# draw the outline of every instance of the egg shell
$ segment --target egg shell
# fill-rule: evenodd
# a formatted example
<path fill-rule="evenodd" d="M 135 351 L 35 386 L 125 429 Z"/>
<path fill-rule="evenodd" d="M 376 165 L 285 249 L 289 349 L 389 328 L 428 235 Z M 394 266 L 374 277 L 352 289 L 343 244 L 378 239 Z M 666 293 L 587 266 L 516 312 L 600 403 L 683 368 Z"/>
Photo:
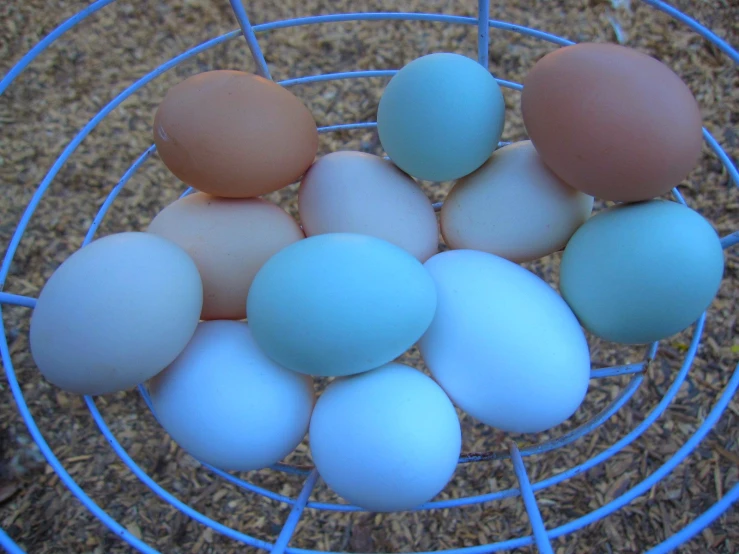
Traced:
<path fill-rule="evenodd" d="M 345 232 L 371 235 L 388 241 L 406 250 L 423 262 L 438 251 L 438 227 L 435 213 L 430 201 L 414 180 L 390 162 L 378 156 L 360 152 L 341 151 L 329 154 L 319 159 L 304 176 L 299 191 L 299 212 L 304 231 L 309 236 L 328 233 Z"/>
<path fill-rule="evenodd" d="M 654 58 L 633 49 L 613 44 L 582 43 L 561 48 L 542 57 L 525 77 L 521 100 L 523 120 L 528 134 L 545 163 L 568 184 L 590 195 L 608 200 L 630 202 L 649 199 L 662 195 L 681 182 L 696 165 L 701 152 L 702 130 L 700 109 L 690 90 L 671 69 Z"/>
<path fill-rule="evenodd" d="M 576 317 L 561 297 L 544 281 L 521 266 L 492 254 L 469 250 L 452 250 L 433 256 L 425 264 L 437 287 L 438 303 L 435 319 L 418 344 L 422 356 L 431 373 L 457 406 L 483 423 L 507 432 L 530 433 L 548 430 L 572 416 L 584 399 L 590 378 L 590 360 L 588 344 Z"/>
<path fill-rule="evenodd" d="M 426 330 L 433 317 L 436 304 L 436 291 L 431 277 L 418 260 L 402 249 L 386 241 L 370 236 L 346 233 L 333 233 L 310 237 L 289 246 L 268 260 L 255 277 L 246 302 L 250 326 L 258 345 L 275 361 L 293 370 L 313 375 L 336 376 L 360 373 L 388 363 L 411 347 Z"/>
<path fill-rule="evenodd" d="M 201 193 L 194 193 L 178 200 L 168 206 L 155 217 L 148 227 L 148 231 L 168 239 L 182 247 L 194 260 L 202 278 L 204 295 L 201 319 L 244 319 L 246 315 L 246 298 L 253 279 L 259 269 L 270 257 L 288 245 L 304 238 L 304 234 L 295 220 L 280 207 L 259 198 L 239 199 L 224 199 Z"/>
<path fill-rule="evenodd" d="M 431 379 L 417 370 L 401 364 L 393 363 L 360 375 L 338 379 L 329 385 L 317 402 L 310 425 L 310 442 L 311 454 L 320 475 L 331 489 L 348 501 L 369 511 L 384 512 L 412 509 L 432 499 L 445 487 L 454 473 L 461 450 L 461 428 L 455 409 L 441 388 Z"/>
<path fill-rule="evenodd" d="M 453 180 L 470 173 L 483 164 L 497 146 L 504 127 L 505 105 L 500 87 L 487 69 L 468 57 L 452 53 L 433 53 L 416 59 L 406 65 L 390 80 L 380 99 L 377 116 L 377 129 L 382 146 L 394 163 L 407 173 L 416 178 L 435 181 Z"/>
<path fill-rule="evenodd" d="M 230 70 L 214 70 L 195 75 L 170 88 L 157 110 L 154 119 L 154 140 L 161 159 L 173 174 L 189 185 L 200 191 L 223 197 L 254 197 L 275 191 L 298 180 L 314 160 L 318 145 L 317 127 L 309 110 L 295 95 L 274 82 L 250 73 Z"/>
<path fill-rule="evenodd" d="M 689 327 L 709 307 L 719 290 L 724 268 L 724 256 L 719 237 L 709 222 L 695 211 L 681 204 L 663 200 L 621 205 L 597 213 L 575 233 L 563 253 L 560 271 L 560 287 L 562 294 L 586 329 L 605 340 L 628 344 L 645 344 L 668 337 Z"/>
<path fill-rule="evenodd" d="M 98 395 L 126 390 L 142 383 L 161 371 L 179 355 L 195 332 L 202 306 L 202 286 L 197 267 L 184 250 L 166 239 L 145 233 L 127 232 L 99 238 L 74 253 L 58 267 L 43 287 L 32 315 L 30 329 L 30 349 L 38 368 L 48 381 L 66 391 L 79 394 Z"/>
<path fill-rule="evenodd" d="M 454 249 L 472 249 L 495 254 L 518 263 L 534 260 L 562 249 L 577 228 L 587 220 L 592 212 L 594 198 L 568 186 L 544 165 L 530 141 L 522 141 L 498 149 L 485 164 L 473 173 L 457 181 L 444 202 L 440 215 L 441 231 L 447 245 Z"/>
<path fill-rule="evenodd" d="M 312 379 L 283 368 L 265 356 L 256 345 L 246 323 L 234 321 L 212 321 L 200 323 L 188 346 L 172 364 L 147 384 L 155 414 L 159 422 L 176 443 L 198 460 L 223 470 L 246 471 L 267 467 L 281 460 L 296 448 L 306 435 L 315 399 Z"/>

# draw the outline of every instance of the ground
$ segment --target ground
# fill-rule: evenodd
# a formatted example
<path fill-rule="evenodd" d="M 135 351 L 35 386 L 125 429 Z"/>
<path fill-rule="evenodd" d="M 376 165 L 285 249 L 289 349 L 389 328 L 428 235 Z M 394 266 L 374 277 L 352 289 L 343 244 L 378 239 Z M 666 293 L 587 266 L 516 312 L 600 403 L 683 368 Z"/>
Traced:
<path fill-rule="evenodd" d="M 41 55 L 0 99 L 0 240 L 4 251 L 32 194 L 76 132 L 121 91 L 165 60 L 210 38 L 238 28 L 227 0 L 121 1 L 97 13 Z M 239 37 L 182 63 L 125 100 L 84 139 L 58 173 L 31 220 L 3 288 L 7 292 L 35 296 L 56 266 L 79 246 L 101 203 L 129 166 L 152 142 L 151 123 L 155 109 L 169 86 L 194 73 L 214 68 L 253 69 L 245 43 Z M 3 306 L 2 315 L 15 369 L 28 406 L 51 448 L 83 490 L 113 518 L 158 550 L 166 553 L 244 551 L 243 547 L 187 517 L 162 500 L 125 466 L 99 431 L 84 400 L 59 391 L 41 379 L 28 353 L 28 308 Z M 704 337 L 695 362 L 676 397 L 655 424 L 620 452 L 591 469 L 536 494 L 549 529 L 581 517 L 615 499 L 654 473 L 701 424 L 730 378 L 739 357 L 736 317 L 739 292 L 739 259 L 736 249 L 726 252 L 726 272 L 721 291 L 707 314 Z M 513 0 L 492 3 L 491 18 L 542 29 L 576 40 L 618 41 L 652 54 L 677 70 L 700 101 L 706 126 L 733 158 L 738 155 L 738 71 L 726 55 L 681 25 L 640 2 L 593 0 L 551 1 Z M 657 544 L 702 513 L 739 480 L 738 403 L 735 398 L 703 442 L 667 477 L 613 515 L 553 542 L 556 553 L 637 553 Z M 113 553 L 130 551 L 74 498 L 35 448 L 5 379 L 0 385 L 0 524 L 24 549 L 34 553 L 80 552 Z M 361 552 L 434 550 L 484 544 L 532 533 L 521 498 L 513 496 L 471 507 L 406 514 L 339 514 L 306 509 L 290 546 L 302 548 Z M 129 392 L 96 399 L 97 406 L 118 441 L 143 471 L 176 497 L 214 520 L 272 542 L 289 512 L 287 505 L 246 492 L 212 475 L 174 445 L 156 423 L 137 393 Z M 426 52 L 451 51 L 474 55 L 476 28 L 416 22 L 334 23 L 262 33 L 259 37 L 276 80 L 338 70 L 396 68 Z M 688 332 L 664 341 L 635 395 L 600 427 L 564 448 L 525 457 L 530 477 L 536 483 L 607 450 L 654 411 L 676 377 L 692 336 Z M 70 0 L 8 0 L 0 5 L 0 76 L 54 26 L 88 4 Z M 183 189 L 155 155 L 131 178 L 105 220 L 97 236 L 126 229 L 140 230 Z M 475 16 L 476 4 L 469 0 L 328 0 L 245 1 L 254 22 L 343 11 L 424 11 Z M 305 85 L 293 89 L 312 110 L 319 125 L 373 120 L 384 78 Z M 739 228 L 739 193 L 707 147 L 699 166 L 679 188 L 689 204 L 710 220 L 722 236 Z M 531 64 L 555 46 L 493 29 L 490 48 L 491 71 L 503 78 L 519 82 Z M 440 499 L 481 494 L 516 487 L 510 459 L 495 459 L 461 466 Z M 739 44 L 737 3 L 730 0 L 678 1 L 678 5 L 733 45 Z M 683 548 L 682 552 L 739 552 L 739 514 L 735 511 L 722 517 Z M 551 432 L 556 437 L 602 411 L 631 381 L 627 376 L 594 380 L 586 402 L 571 422 Z M 545 437 L 504 437 L 463 416 L 464 450 L 504 452 L 509 438 L 525 447 Z M 321 153 L 348 148 L 379 152 L 374 133 L 352 131 L 321 136 Z M 591 338 L 594 367 L 641 361 L 645 349 L 617 347 Z M 244 476 L 259 486 L 284 495 L 297 496 L 302 478 L 261 470 Z M 523 139 L 518 93 L 505 91 L 508 112 L 504 139 Z M 529 267 L 556 285 L 557 254 Z M 295 213 L 295 185 L 271 197 Z M 336 498 L 320 483 L 312 499 L 333 502 Z M 425 188 L 434 200 L 442 200 L 450 184 Z M 304 444 L 289 461 L 310 464 Z"/>

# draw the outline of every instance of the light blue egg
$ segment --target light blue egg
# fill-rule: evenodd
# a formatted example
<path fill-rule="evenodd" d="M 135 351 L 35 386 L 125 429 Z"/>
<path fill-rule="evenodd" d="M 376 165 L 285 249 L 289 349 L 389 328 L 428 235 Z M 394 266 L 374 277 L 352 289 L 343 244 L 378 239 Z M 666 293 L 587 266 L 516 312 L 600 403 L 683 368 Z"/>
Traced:
<path fill-rule="evenodd" d="M 605 340 L 628 344 L 645 344 L 668 337 L 689 327 L 711 304 L 719 289 L 724 269 L 724 259 L 719 237 L 708 221 L 695 211 L 681 204 L 661 199 L 641 203 L 620 205 L 598 213 L 576 231 L 566 247 L 561 261 L 560 288 L 563 296 L 585 328 Z"/>
<path fill-rule="evenodd" d="M 269 259 L 256 275 L 249 292 L 247 302 L 247 318 L 255 341 L 270 358 L 282 365 L 297 372 L 319 376 L 338 376 L 354 374 L 376 368 L 395 359 L 413 345 L 429 327 L 436 309 L 436 289 L 430 274 L 416 258 L 399 247 L 378 238 L 355 234 L 337 233 L 313 236 L 290 245 Z"/>
<path fill-rule="evenodd" d="M 474 171 L 486 161 L 495 149 L 503 131 L 505 113 L 505 102 L 499 86 L 488 70 L 468 57 L 450 53 L 435 53 L 418 58 L 401 69 L 389 82 L 380 100 L 377 117 L 379 139 L 384 149 L 393 162 L 402 170 L 416 178 L 435 181 L 444 181 L 457 179 Z"/>

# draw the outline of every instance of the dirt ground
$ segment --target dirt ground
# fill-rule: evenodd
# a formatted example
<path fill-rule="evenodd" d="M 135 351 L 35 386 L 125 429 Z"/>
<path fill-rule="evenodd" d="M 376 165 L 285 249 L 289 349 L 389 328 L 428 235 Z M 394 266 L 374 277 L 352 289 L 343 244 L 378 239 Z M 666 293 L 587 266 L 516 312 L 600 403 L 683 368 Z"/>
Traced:
<path fill-rule="evenodd" d="M 5 250 L 23 211 L 41 180 L 76 132 L 121 91 L 164 61 L 210 38 L 238 28 L 227 0 L 120 1 L 98 12 L 42 54 L 0 99 L 0 242 Z M 169 86 L 194 73 L 215 68 L 253 69 L 244 41 L 239 37 L 183 62 L 126 99 L 84 139 L 58 173 L 28 227 L 3 290 L 34 297 L 54 269 L 79 246 L 101 203 L 129 166 L 150 144 L 153 113 Z M 161 499 L 127 468 L 98 430 L 83 399 L 59 391 L 41 379 L 28 353 L 28 308 L 2 306 L 3 325 L 23 395 L 46 441 L 82 489 L 107 513 L 158 551 L 170 553 L 223 553 L 252 550 L 192 520 Z M 726 385 L 738 361 L 737 302 L 739 295 L 739 249 L 728 250 L 722 290 L 707 314 L 704 338 L 689 374 L 676 397 L 656 423 L 622 451 L 585 472 L 536 494 L 547 528 L 558 527 L 609 503 L 654 473 L 697 429 Z M 638 1 L 571 0 L 492 2 L 491 17 L 549 31 L 577 41 L 621 41 L 664 60 L 685 79 L 701 104 L 706 126 L 736 161 L 739 151 L 739 77 L 729 58 L 683 26 Z M 739 402 L 735 397 L 713 430 L 693 453 L 661 482 L 611 516 L 552 541 L 556 553 L 642 553 L 688 524 L 739 481 Z M 19 413 L 6 379 L 0 385 L 0 526 L 30 553 L 114 553 L 131 551 L 77 501 L 39 454 Z M 346 514 L 307 509 L 290 544 L 296 548 L 358 552 L 424 551 L 473 546 L 532 534 L 520 495 L 463 508 L 396 514 Z M 139 395 L 134 391 L 95 399 L 112 433 L 140 468 L 177 498 L 220 523 L 263 540 L 274 541 L 289 511 L 289 505 L 250 493 L 213 475 L 174 445 L 152 417 Z M 388 21 L 326 24 L 261 33 L 260 40 L 275 79 L 334 71 L 397 68 L 420 55 L 440 50 L 475 55 L 475 27 Z M 621 410 L 585 436 L 550 453 L 525 457 L 531 481 L 539 482 L 603 452 L 646 419 L 674 381 L 692 336 L 687 332 L 663 342 L 636 393 Z M 53 27 L 88 3 L 69 0 L 7 0 L 0 5 L 0 76 Z M 128 229 L 143 230 L 154 215 L 184 190 L 155 155 L 126 183 L 97 236 Z M 426 11 L 475 16 L 475 0 L 288 0 L 244 2 L 255 23 L 300 16 L 349 11 Z M 294 87 L 321 125 L 373 120 L 385 79 L 358 79 Z M 739 228 L 739 192 L 707 147 L 700 165 L 679 188 L 689 204 L 710 220 L 722 236 Z M 497 76 L 519 82 L 529 67 L 555 45 L 493 29 L 490 46 L 491 70 Z M 516 488 L 510 459 L 503 458 L 461 465 L 440 500 Z M 633 376 L 594 379 L 585 403 L 571 421 L 543 436 L 513 437 L 523 448 L 562 434 L 589 420 L 620 395 Z M 739 6 L 731 0 L 680 1 L 675 3 L 732 44 L 739 45 Z M 739 551 L 739 512 L 730 510 L 680 551 L 734 554 Z M 505 452 L 507 438 L 463 416 L 464 452 Z M 344 148 L 380 153 L 374 133 L 360 130 L 322 135 L 321 154 Z M 644 348 L 625 348 L 592 339 L 593 368 L 642 361 Z M 296 497 L 304 478 L 266 470 L 240 476 L 279 494 Z M 523 139 L 518 93 L 505 91 L 508 112 L 504 140 Z M 529 266 L 552 283 L 557 282 L 557 254 Z M 271 197 L 295 214 L 295 185 Z M 319 482 L 312 499 L 334 503 L 338 499 Z M 442 200 L 450 184 L 425 188 L 434 200 Z M 304 444 L 287 461 L 310 464 Z M 530 546 L 513 552 L 534 552 Z M 405 360 L 418 361 L 412 351 Z"/>

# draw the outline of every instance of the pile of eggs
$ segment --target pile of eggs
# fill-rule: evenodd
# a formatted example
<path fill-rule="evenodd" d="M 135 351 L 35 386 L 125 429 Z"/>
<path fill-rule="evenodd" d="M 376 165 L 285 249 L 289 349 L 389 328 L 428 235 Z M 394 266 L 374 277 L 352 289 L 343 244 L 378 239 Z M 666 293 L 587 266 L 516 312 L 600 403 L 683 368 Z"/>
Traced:
<path fill-rule="evenodd" d="M 313 116 L 297 97 L 272 81 L 240 71 L 210 71 L 191 77 L 171 88 L 155 114 L 154 135 L 159 156 L 174 175 L 197 191 L 170 204 L 153 219 L 146 231 L 108 235 L 82 248 L 58 267 L 41 292 L 31 320 L 30 343 L 36 365 L 50 383 L 77 394 L 102 395 L 146 384 L 156 418 L 177 444 L 199 460 L 224 470 L 245 471 L 268 467 L 289 455 L 309 435 L 310 454 L 325 483 L 346 501 L 372 511 L 411 510 L 436 496 L 452 478 L 463 442 L 456 407 L 485 424 L 508 433 L 537 433 L 561 424 L 575 413 L 587 394 L 591 366 L 586 332 L 621 344 L 644 344 L 670 336 L 691 325 L 716 296 L 723 273 L 723 253 L 717 233 L 701 215 L 681 204 L 658 198 L 683 180 L 699 160 L 702 138 L 700 110 L 686 85 L 667 66 L 644 54 L 613 44 L 579 44 L 545 55 L 526 76 L 520 102 L 529 140 L 498 148 L 505 121 L 505 104 L 499 86 L 488 70 L 461 54 L 436 53 L 413 60 L 390 79 L 378 106 L 377 129 L 386 157 L 341 150 L 316 159 L 319 137 Z M 520 264 L 561 251 L 560 293 Z M 259 197 L 299 181 L 299 223 L 278 206 Z M 416 180 L 456 181 L 438 216 Z M 395 360 L 416 345 L 431 376 Z M 326 390 L 316 399 L 314 377 L 329 377 Z M 592 215 L 595 197 L 614 204 Z M 439 253 L 439 232 L 447 248 Z"/>

